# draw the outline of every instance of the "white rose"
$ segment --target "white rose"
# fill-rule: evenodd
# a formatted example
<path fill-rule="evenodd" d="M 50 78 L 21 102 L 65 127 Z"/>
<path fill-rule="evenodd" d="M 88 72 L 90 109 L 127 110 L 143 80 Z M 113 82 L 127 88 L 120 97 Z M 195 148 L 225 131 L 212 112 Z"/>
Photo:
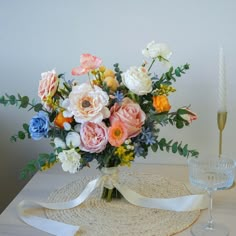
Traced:
<path fill-rule="evenodd" d="M 158 43 L 160 44 L 155 43 L 155 41 L 149 42 L 146 48 L 142 50 L 142 53 L 145 57 L 155 59 L 155 58 L 159 58 L 160 61 L 164 62 L 168 61 L 172 54 L 172 53 L 167 45 L 163 43 Z"/>
<path fill-rule="evenodd" d="M 54 143 L 56 148 L 60 148 L 65 149 L 66 147 L 66 146 L 65 142 L 61 139 L 57 137 L 54 139 Z"/>
<path fill-rule="evenodd" d="M 66 137 L 66 145 L 69 147 L 75 147 L 73 148 L 79 147 L 80 143 L 80 135 L 78 133 L 74 132 L 69 132 Z"/>
<path fill-rule="evenodd" d="M 125 86 L 134 93 L 138 95 L 144 95 L 152 91 L 152 83 L 151 79 L 148 74 L 146 69 L 143 67 L 131 67 L 129 70 L 124 73 L 122 73 L 122 81 Z"/>
<path fill-rule="evenodd" d="M 62 165 L 62 169 L 71 173 L 76 173 L 78 171 L 80 164 L 80 160 L 81 156 L 74 150 L 76 149 L 72 149 L 68 150 L 65 150 L 59 153 L 58 155 L 58 159 L 61 161 Z"/>

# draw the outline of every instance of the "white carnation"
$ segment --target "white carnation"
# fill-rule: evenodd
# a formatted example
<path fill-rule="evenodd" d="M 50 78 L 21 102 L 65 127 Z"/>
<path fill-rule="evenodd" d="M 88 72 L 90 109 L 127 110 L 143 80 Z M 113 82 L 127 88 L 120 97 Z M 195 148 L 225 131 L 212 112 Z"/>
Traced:
<path fill-rule="evenodd" d="M 69 150 L 64 150 L 58 154 L 58 158 L 62 164 L 62 168 L 64 171 L 68 171 L 70 173 L 76 173 L 78 170 L 79 169 L 81 156 L 74 150 L 76 149 L 71 149 Z"/>

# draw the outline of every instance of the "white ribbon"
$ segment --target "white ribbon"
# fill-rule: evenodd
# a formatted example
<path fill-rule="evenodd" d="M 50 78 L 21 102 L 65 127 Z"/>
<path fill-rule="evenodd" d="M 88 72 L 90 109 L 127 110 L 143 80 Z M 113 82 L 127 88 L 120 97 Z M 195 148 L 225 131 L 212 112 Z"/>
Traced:
<path fill-rule="evenodd" d="M 85 188 L 78 197 L 72 200 L 66 202 L 52 203 L 48 203 L 32 201 L 23 201 L 19 203 L 18 207 L 18 212 L 20 217 L 25 223 L 45 232 L 49 233 L 53 235 L 62 236 L 66 235 L 68 236 L 72 236 L 76 234 L 80 227 L 78 226 L 67 224 L 60 222 L 36 216 L 28 212 L 34 208 L 42 207 L 45 208 L 58 210 L 65 209 L 70 209 L 78 206 L 85 201 L 96 188 L 100 186 L 105 187 L 109 189 L 117 188 L 117 189 L 127 201 L 134 205 L 142 207 L 151 208 L 155 208 L 165 210 L 178 211 L 176 212 L 198 210 L 207 208 L 208 204 L 208 199 L 206 195 L 201 194 L 184 196 L 173 198 L 151 198 L 145 197 L 135 192 L 119 182 L 118 168 L 114 167 L 110 168 L 103 168 L 101 176 L 91 181 L 87 184 Z"/>

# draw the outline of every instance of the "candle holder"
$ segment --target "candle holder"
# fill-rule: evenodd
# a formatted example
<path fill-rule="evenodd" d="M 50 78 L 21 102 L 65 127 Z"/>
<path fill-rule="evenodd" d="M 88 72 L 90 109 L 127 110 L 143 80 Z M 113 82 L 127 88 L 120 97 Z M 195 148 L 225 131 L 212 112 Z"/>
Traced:
<path fill-rule="evenodd" d="M 222 136 L 224 128 L 226 123 L 227 117 L 227 112 L 223 112 L 219 111 L 217 114 L 217 120 L 219 132 L 219 158 L 221 158 L 222 154 Z"/>

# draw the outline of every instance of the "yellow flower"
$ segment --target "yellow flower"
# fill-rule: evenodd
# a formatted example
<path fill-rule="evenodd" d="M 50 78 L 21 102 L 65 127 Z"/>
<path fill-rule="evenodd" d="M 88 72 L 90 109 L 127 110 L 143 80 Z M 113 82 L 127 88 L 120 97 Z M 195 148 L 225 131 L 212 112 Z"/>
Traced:
<path fill-rule="evenodd" d="M 44 165 L 40 167 L 42 171 L 44 171 L 50 169 L 52 167 L 53 167 L 56 162 L 56 161 L 53 163 L 48 163 L 48 162 L 44 164 Z"/>
<path fill-rule="evenodd" d="M 132 164 L 130 162 L 134 160 L 134 152 L 129 152 L 127 153 L 123 155 L 122 154 L 121 160 L 121 164 L 119 165 L 124 166 L 125 165 L 129 166 Z"/>
<path fill-rule="evenodd" d="M 120 146 L 116 149 L 115 154 L 119 156 L 119 157 L 125 154 L 126 150 L 127 149 L 123 146 Z"/>

